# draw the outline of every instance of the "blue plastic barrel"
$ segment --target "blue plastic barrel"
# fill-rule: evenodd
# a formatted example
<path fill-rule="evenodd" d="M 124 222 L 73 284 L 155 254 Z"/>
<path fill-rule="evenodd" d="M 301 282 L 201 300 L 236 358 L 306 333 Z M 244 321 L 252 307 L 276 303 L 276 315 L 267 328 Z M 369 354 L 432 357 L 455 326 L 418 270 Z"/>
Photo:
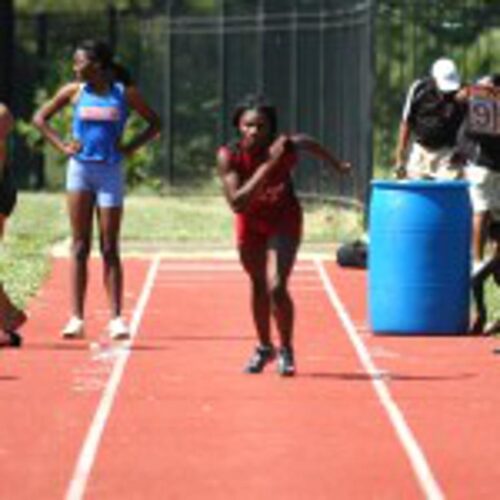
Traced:
<path fill-rule="evenodd" d="M 369 221 L 368 302 L 371 329 L 376 333 L 429 334 L 450 334 L 467 332 L 469 323 L 470 284 L 471 210 L 467 181 L 437 181 L 417 180 L 413 181 L 372 181 Z"/>

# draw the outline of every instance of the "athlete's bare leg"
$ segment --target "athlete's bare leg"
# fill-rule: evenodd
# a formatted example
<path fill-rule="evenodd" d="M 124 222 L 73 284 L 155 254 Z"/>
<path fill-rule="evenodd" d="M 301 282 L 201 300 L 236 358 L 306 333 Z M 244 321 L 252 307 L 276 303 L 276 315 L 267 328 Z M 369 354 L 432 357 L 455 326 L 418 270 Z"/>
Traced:
<path fill-rule="evenodd" d="M 244 245 L 239 248 L 240 259 L 245 270 L 249 276 L 251 283 L 251 309 L 259 343 L 262 346 L 271 346 L 270 315 L 271 307 L 270 298 L 268 290 L 266 262 L 267 260 L 267 248 L 265 243 L 257 245 Z"/>
<path fill-rule="evenodd" d="M 287 348 L 292 346 L 295 314 L 294 304 L 288 288 L 289 278 L 292 272 L 300 242 L 298 240 L 285 235 L 281 235 L 273 238 L 270 242 L 268 250 L 268 263 L 267 270 L 268 274 L 269 290 L 271 298 L 271 309 L 280 337 L 281 346 Z"/>
<path fill-rule="evenodd" d="M 119 317 L 122 311 L 123 287 L 123 273 L 121 259 L 120 255 L 119 240 L 123 209 L 122 207 L 113 207 L 105 208 L 99 207 L 98 212 L 100 249 L 103 261 L 103 279 L 108 298 L 112 318 Z"/>
<path fill-rule="evenodd" d="M 94 208 L 94 196 L 91 192 L 68 192 L 68 207 L 71 229 L 71 265 L 70 276 L 71 298 L 71 306 L 73 315 L 78 318 L 83 318 L 84 314 L 84 309 L 88 278 L 88 260 L 91 248 L 92 230 L 92 220 Z"/>

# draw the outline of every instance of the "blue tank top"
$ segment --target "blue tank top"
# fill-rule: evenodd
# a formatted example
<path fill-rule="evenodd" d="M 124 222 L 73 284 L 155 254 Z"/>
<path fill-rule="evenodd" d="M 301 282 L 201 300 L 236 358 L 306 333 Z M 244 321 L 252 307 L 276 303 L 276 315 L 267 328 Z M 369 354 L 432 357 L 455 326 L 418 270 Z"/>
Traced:
<path fill-rule="evenodd" d="M 128 115 L 128 109 L 125 96 L 124 86 L 119 83 L 113 83 L 108 93 L 104 95 L 95 93 L 88 84 L 84 84 L 74 108 L 73 123 L 73 138 L 81 143 L 82 148 L 74 157 L 78 160 L 84 162 L 99 162 L 113 164 L 120 162 L 123 155 L 117 150 L 116 146 L 120 140 Z"/>

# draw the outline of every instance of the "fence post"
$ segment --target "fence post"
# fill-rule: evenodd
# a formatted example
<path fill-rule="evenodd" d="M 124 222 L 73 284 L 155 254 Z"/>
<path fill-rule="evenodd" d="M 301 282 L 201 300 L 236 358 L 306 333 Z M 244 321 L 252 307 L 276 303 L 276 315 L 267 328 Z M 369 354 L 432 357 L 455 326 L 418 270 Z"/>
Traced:
<path fill-rule="evenodd" d="M 226 51 L 226 36 L 225 29 L 226 17 L 225 0 L 219 0 L 219 63 L 219 100 L 220 104 L 219 109 L 219 121 L 218 134 L 219 144 L 226 142 L 226 129 L 225 124 L 227 120 L 227 97 L 226 72 L 227 74 L 226 60 L 227 56 Z"/>
<path fill-rule="evenodd" d="M 113 5 L 109 5 L 107 10 L 108 24 L 108 41 L 110 46 L 113 51 L 115 51 L 117 44 L 117 26 L 118 26 L 117 22 L 118 18 L 117 13 L 117 9 Z"/>
<path fill-rule="evenodd" d="M 13 69 L 14 45 L 14 13 L 13 0 L 2 0 L 0 3 L 0 58 L 1 62 L 0 69 L 0 101 L 4 101 L 10 103 L 12 96 L 12 75 Z"/>
<path fill-rule="evenodd" d="M 290 17 L 291 27 L 290 26 L 291 34 L 290 67 L 290 127 L 293 132 L 298 131 L 298 84 L 298 49 L 299 45 L 298 38 L 298 19 L 297 2 L 294 0 Z"/>
<path fill-rule="evenodd" d="M 365 110 L 365 116 L 373 117 L 375 110 L 374 108 L 376 72 L 375 62 L 376 58 L 376 32 L 375 25 L 377 13 L 377 4 L 376 0 L 370 0 L 367 6 L 366 17 L 367 15 L 367 26 L 363 42 L 364 46 L 362 64 L 367 72 L 362 79 L 364 88 L 362 92 L 363 98 L 362 106 Z M 374 168 L 374 142 L 375 136 L 373 119 L 361 120 L 363 128 L 363 136 L 365 145 L 363 157 L 364 163 L 361 170 L 361 175 L 354 177 L 355 181 L 353 194 L 356 198 L 364 203 L 364 213 L 363 222 L 366 229 L 369 223 L 369 207 L 371 192 L 369 188 Z"/>
<path fill-rule="evenodd" d="M 36 73 L 39 82 L 44 82 L 46 71 L 46 64 L 48 52 L 48 21 L 46 12 L 40 12 L 36 14 L 36 44 L 37 64 Z M 34 177 L 34 189 L 39 190 L 46 188 L 46 178 L 45 157 L 42 136 L 38 141 L 38 145 L 42 146 L 33 153 L 32 161 Z"/>
<path fill-rule="evenodd" d="M 265 0 L 258 0 L 256 20 L 257 22 L 257 45 L 256 64 L 257 70 L 256 74 L 257 82 L 257 90 L 260 94 L 264 92 L 265 79 L 264 72 L 265 71 L 264 64 L 265 40 L 265 14 L 266 16 Z"/>
<path fill-rule="evenodd" d="M 173 53 L 172 46 L 173 41 L 172 28 L 172 20 L 173 2 L 176 0 L 168 0 L 166 6 L 166 38 L 164 63 L 166 71 L 166 79 L 164 87 L 164 99 L 163 126 L 165 137 L 162 142 L 163 144 L 163 156 L 165 164 L 165 178 L 169 185 L 173 185 L 174 180 L 173 163 L 173 147 L 172 120 L 173 93 L 172 76 L 172 57 Z"/>
<path fill-rule="evenodd" d="M 323 144 L 325 143 L 326 126 L 325 121 L 325 91 L 326 87 L 325 76 L 325 65 L 330 63 L 326 60 L 325 39 L 325 33 L 326 29 L 325 25 L 326 9 L 324 0 L 320 3 L 319 22 L 318 59 L 318 129 L 320 142 Z M 324 161 L 320 161 L 321 168 L 315 177 L 316 183 L 316 192 L 320 194 L 322 193 L 322 183 L 321 181 L 322 175 L 325 170 Z"/>
<path fill-rule="evenodd" d="M 43 81 L 45 74 L 45 68 L 44 63 L 47 57 L 47 16 L 45 12 L 40 12 L 36 14 L 36 52 L 38 60 L 37 75 L 39 79 Z"/>

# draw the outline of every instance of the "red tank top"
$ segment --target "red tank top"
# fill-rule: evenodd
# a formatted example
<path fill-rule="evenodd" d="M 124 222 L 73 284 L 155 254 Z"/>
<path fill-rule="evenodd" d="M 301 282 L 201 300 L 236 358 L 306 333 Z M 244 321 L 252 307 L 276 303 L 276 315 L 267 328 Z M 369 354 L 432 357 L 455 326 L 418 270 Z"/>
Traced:
<path fill-rule="evenodd" d="M 297 163 L 297 154 L 294 150 L 285 153 L 276 168 L 274 173 L 268 178 L 262 190 L 251 201 L 243 215 L 268 219 L 277 216 L 292 205 L 295 206 L 297 202 L 293 187 L 291 176 L 291 172 L 293 168 Z M 239 176 L 241 184 L 245 183 L 255 172 L 258 166 L 267 160 L 266 153 L 251 153 L 242 149 L 238 146 L 234 147 L 224 146 L 221 149 L 228 155 L 231 165 L 237 172 Z"/>

